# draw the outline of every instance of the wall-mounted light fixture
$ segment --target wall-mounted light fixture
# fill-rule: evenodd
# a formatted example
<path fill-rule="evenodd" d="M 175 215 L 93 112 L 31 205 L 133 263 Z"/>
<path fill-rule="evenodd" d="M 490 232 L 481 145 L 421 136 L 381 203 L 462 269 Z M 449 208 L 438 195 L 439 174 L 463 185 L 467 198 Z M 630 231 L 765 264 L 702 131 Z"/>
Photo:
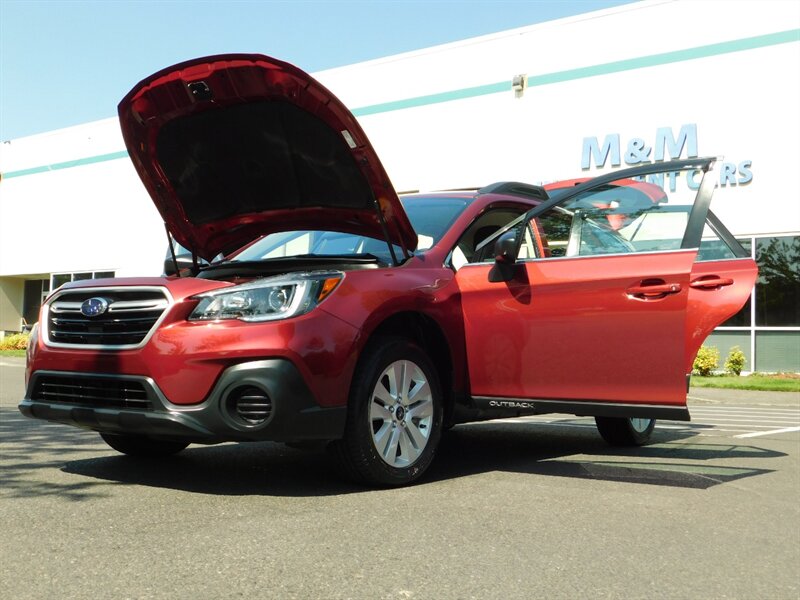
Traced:
<path fill-rule="evenodd" d="M 512 82 L 512 89 L 514 90 L 515 98 L 522 98 L 524 91 L 527 87 L 527 74 L 521 74 L 513 77 Z"/>

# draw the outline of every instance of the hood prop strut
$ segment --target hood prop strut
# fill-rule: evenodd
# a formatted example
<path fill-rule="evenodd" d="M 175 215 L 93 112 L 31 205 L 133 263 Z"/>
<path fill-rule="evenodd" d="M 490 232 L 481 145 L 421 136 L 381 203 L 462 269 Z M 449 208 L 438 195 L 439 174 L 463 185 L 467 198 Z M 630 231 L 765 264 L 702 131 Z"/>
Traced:
<path fill-rule="evenodd" d="M 168 241 L 168 245 L 169 247 L 174 269 L 177 277 L 181 277 L 180 273 L 174 247 L 174 242 L 168 227 L 167 222 L 164 223 Z"/>
<path fill-rule="evenodd" d="M 394 266 L 399 266 L 399 262 L 397 259 L 384 217 L 378 200 L 376 197 L 374 204 L 380 225 L 391 256 Z M 405 258 L 409 258 L 410 256 L 401 235 L 400 240 L 401 247 Z"/>

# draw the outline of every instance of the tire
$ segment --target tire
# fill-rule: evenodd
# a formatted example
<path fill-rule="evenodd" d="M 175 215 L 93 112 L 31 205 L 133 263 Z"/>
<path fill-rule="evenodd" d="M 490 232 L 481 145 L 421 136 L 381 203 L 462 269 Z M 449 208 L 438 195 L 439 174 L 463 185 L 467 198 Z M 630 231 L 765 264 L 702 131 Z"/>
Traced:
<path fill-rule="evenodd" d="M 333 443 L 332 448 L 347 475 L 358 482 L 379 486 L 393 487 L 407 485 L 419 479 L 431 464 L 442 433 L 443 400 L 437 373 L 428 356 L 417 346 L 409 341 L 395 338 L 380 338 L 368 344 L 363 353 L 352 382 L 344 438 Z"/>
<path fill-rule="evenodd" d="M 613 446 L 641 446 L 649 443 L 656 421 L 655 419 L 624 418 L 602 417 L 595 417 L 596 425 L 600 434 L 607 443 Z"/>
<path fill-rule="evenodd" d="M 112 448 L 119 452 L 130 456 L 146 458 L 157 458 L 170 456 L 178 453 L 185 449 L 189 444 L 184 442 L 162 440 L 154 439 L 142 436 L 119 434 L 100 433 L 101 438 Z"/>

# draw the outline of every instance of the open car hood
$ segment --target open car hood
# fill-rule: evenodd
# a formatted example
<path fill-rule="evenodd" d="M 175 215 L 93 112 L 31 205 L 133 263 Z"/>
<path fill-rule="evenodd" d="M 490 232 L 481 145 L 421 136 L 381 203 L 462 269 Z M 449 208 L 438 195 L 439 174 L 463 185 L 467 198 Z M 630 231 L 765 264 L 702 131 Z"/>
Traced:
<path fill-rule="evenodd" d="M 333 94 L 306 73 L 287 63 L 261 55 L 237 54 L 194 59 L 157 72 L 135 86 L 118 106 L 123 136 L 134 166 L 173 236 L 180 244 L 206 260 L 232 251 L 267 233 L 292 230 L 333 230 L 384 239 L 409 250 L 416 249 L 416 235 L 375 152 L 353 115 Z"/>

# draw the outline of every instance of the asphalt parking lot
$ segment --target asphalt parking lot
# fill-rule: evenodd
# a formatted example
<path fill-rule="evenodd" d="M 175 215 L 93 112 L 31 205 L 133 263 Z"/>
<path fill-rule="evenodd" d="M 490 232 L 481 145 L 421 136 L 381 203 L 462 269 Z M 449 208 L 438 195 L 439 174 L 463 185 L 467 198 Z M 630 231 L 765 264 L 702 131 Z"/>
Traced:
<path fill-rule="evenodd" d="M 659 422 L 654 445 L 637 449 L 612 449 L 603 443 L 590 420 L 556 415 L 460 426 L 446 434 L 435 463 L 423 483 L 399 490 L 368 490 L 343 482 L 324 451 L 300 451 L 278 444 L 193 446 L 176 457 L 153 464 L 117 455 L 92 433 L 23 418 L 15 408 L 23 392 L 22 359 L 0 358 L 0 597 L 5 598 L 637 598 L 797 598 L 800 593 L 800 394 L 691 390 L 692 423 Z"/>

